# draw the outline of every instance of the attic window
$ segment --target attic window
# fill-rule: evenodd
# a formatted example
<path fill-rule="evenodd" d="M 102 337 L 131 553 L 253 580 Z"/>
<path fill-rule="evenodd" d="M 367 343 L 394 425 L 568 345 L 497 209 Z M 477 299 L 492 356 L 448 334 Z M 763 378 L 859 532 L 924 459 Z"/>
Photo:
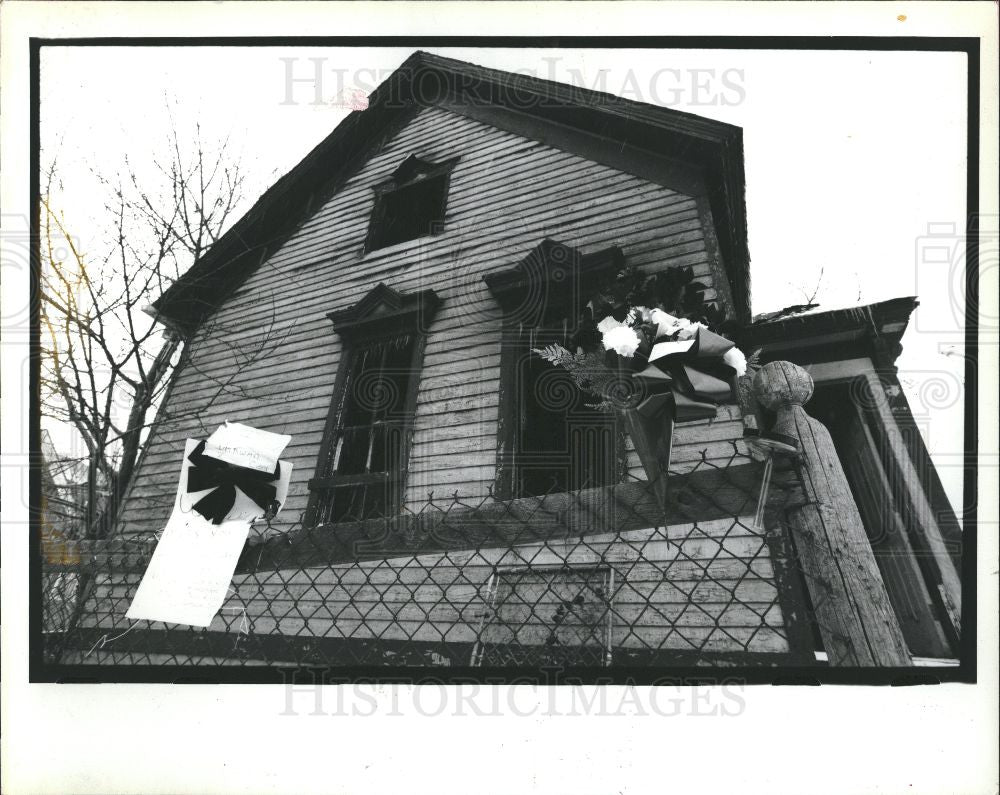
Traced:
<path fill-rule="evenodd" d="M 393 173 L 389 179 L 375 187 L 376 198 L 365 248 L 367 252 L 440 232 L 443 225 L 451 170 L 457 161 L 457 157 L 437 164 L 410 155 Z"/>

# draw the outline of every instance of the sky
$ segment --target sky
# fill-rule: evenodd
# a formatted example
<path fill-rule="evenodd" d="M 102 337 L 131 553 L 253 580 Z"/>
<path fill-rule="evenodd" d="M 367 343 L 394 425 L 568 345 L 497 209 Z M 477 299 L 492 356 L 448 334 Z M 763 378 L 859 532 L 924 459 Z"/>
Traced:
<path fill-rule="evenodd" d="M 826 310 L 915 294 L 920 302 L 907 331 L 898 365 L 901 382 L 952 503 L 961 506 L 963 438 L 963 240 L 955 233 L 964 227 L 966 179 L 966 56 L 957 53 L 713 50 L 581 50 L 425 48 L 437 54 L 587 87 L 720 120 L 743 127 L 754 314 L 802 303 L 811 295 Z M 60 205 L 74 235 L 87 247 L 98 247 L 102 201 L 95 173 L 109 177 L 121 168 L 125 153 L 141 174 L 163 149 L 170 116 L 182 135 L 199 123 L 204 141 L 228 138 L 247 175 L 245 206 L 294 165 L 351 111 L 344 105 L 372 90 L 413 51 L 399 48 L 244 48 L 44 47 L 41 59 L 41 122 L 42 164 L 57 154 L 63 183 Z M 73 446 L 67 429 L 51 427 L 56 445 Z"/>

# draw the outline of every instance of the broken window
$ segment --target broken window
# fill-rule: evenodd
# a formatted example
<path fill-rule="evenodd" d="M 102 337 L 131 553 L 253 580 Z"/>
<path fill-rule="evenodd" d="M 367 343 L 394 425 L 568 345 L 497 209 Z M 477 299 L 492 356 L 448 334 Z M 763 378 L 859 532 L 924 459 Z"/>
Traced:
<path fill-rule="evenodd" d="M 403 435 L 407 424 L 405 407 L 414 343 L 413 336 L 405 335 L 368 344 L 354 351 L 344 395 L 340 419 L 330 444 L 328 474 L 336 483 L 327 496 L 327 509 L 322 521 L 336 522 L 385 515 L 398 509 L 399 493 L 402 470 Z"/>
<path fill-rule="evenodd" d="M 376 195 L 365 250 L 371 251 L 437 233 L 443 226 L 451 170 L 457 160 L 436 164 L 411 156 L 399 166 L 390 179 L 375 187 Z"/>
<path fill-rule="evenodd" d="M 422 357 L 424 337 L 439 300 L 431 290 L 410 295 L 399 293 L 381 284 L 354 306 L 329 314 L 345 343 L 316 473 L 310 484 L 309 520 L 314 523 L 340 522 L 392 516 L 401 509 Z"/>
<path fill-rule="evenodd" d="M 596 409 L 594 398 L 580 390 L 566 370 L 551 365 L 532 351 L 550 344 L 570 345 L 588 289 L 597 278 L 623 266 L 621 250 L 612 247 L 589 255 L 553 240 L 544 240 L 512 268 L 483 277 L 503 311 L 500 396 L 500 443 L 496 495 L 507 499 L 605 486 L 620 482 L 624 468 L 625 440 L 611 413 Z"/>

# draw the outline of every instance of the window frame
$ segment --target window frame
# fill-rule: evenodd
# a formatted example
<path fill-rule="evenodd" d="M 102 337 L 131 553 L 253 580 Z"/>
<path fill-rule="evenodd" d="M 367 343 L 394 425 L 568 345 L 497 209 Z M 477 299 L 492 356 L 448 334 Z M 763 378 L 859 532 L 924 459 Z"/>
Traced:
<path fill-rule="evenodd" d="M 497 448 L 497 469 L 493 492 L 497 499 L 512 499 L 522 496 L 518 492 L 518 406 L 520 391 L 518 380 L 518 364 L 521 353 L 521 333 L 524 328 L 538 327 L 552 308 L 565 307 L 576 320 L 572 307 L 580 307 L 587 292 L 597 280 L 624 267 L 624 256 L 620 248 L 613 246 L 588 254 L 547 237 L 513 267 L 483 276 L 487 287 L 499 304 L 503 313 L 502 319 Z M 619 482 L 627 469 L 627 461 L 624 430 L 615 423 L 614 468 Z"/>
<path fill-rule="evenodd" d="M 458 156 L 436 163 L 410 155 L 396 169 L 388 178 L 373 187 L 374 201 L 370 217 L 363 250 L 365 254 L 383 251 L 392 247 L 439 234 L 443 231 L 451 185 L 451 173 L 460 158 Z M 408 189 L 422 185 L 434 179 L 441 179 L 443 183 L 443 191 L 439 213 L 439 218 L 431 220 L 428 232 L 413 237 L 387 243 L 381 242 L 386 216 L 387 201 L 390 197 L 403 195 Z"/>
<path fill-rule="evenodd" d="M 422 373 L 423 356 L 429 327 L 440 304 L 440 297 L 431 289 L 411 294 L 399 293 L 381 282 L 359 302 L 346 309 L 327 313 L 342 341 L 342 350 L 313 477 L 308 482 L 310 494 L 306 512 L 307 527 L 318 523 L 321 500 L 338 487 L 355 485 L 384 483 L 389 493 L 386 503 L 386 516 L 398 513 L 404 501 L 416 407 Z M 398 468 L 384 473 L 337 475 L 329 472 L 331 449 L 341 429 L 348 383 L 357 355 L 370 346 L 403 336 L 411 336 L 413 340 L 406 391 L 402 409 L 400 450 Z"/>
<path fill-rule="evenodd" d="M 616 608 L 615 599 L 620 585 L 615 567 L 607 563 L 570 563 L 562 562 L 553 564 L 501 565 L 493 569 L 484 589 L 483 603 L 470 660 L 471 667 L 483 667 L 490 642 L 484 638 L 490 628 L 495 626 L 499 611 L 498 598 L 502 585 L 510 586 L 508 597 L 514 594 L 516 586 L 522 583 L 510 578 L 528 576 L 543 577 L 548 574 L 551 578 L 546 585 L 546 591 L 555 594 L 551 586 L 558 575 L 580 578 L 596 575 L 603 578 L 602 588 L 606 591 L 607 599 L 604 613 L 600 618 L 604 635 L 600 643 L 602 668 L 613 665 Z M 532 644 L 523 644 L 522 649 L 534 649 Z M 522 599 L 522 603 L 530 607 L 533 613 L 536 605 L 527 605 Z M 539 652 L 529 651 L 525 654 L 539 654 Z"/>

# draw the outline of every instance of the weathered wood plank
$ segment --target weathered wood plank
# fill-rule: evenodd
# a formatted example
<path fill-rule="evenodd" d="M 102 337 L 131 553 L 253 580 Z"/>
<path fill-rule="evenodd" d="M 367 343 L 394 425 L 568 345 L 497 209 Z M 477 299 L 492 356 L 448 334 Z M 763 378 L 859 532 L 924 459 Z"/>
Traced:
<path fill-rule="evenodd" d="M 463 603 L 438 602 L 426 604 L 414 601 L 397 603 L 356 601 L 322 604 L 310 615 L 307 609 L 289 609 L 287 619 L 280 610 L 263 611 L 249 604 L 250 632 L 260 632 L 289 620 L 302 621 L 312 634 L 320 637 L 332 634 L 348 634 L 350 630 L 388 625 L 427 625 L 428 630 L 446 634 L 453 627 L 467 625 L 475 632 L 478 624 L 489 612 L 483 600 Z M 743 630 L 759 627 L 782 628 L 781 608 L 772 602 L 754 603 L 704 603 L 694 607 L 687 602 L 674 602 L 614 604 L 598 613 L 600 620 L 626 624 L 624 631 L 648 638 L 653 637 L 656 630 L 674 630 L 683 635 L 689 635 L 689 630 L 709 630 L 717 627 Z M 553 615 L 560 605 L 551 603 L 513 605 L 504 609 L 504 622 L 511 625 L 519 640 L 538 632 L 547 633 L 554 625 Z"/>
<path fill-rule="evenodd" d="M 75 639 L 82 650 L 66 661 L 71 664 L 186 665 L 216 664 L 257 666 L 262 664 L 285 665 L 355 666 L 377 664 L 397 666 L 468 666 L 471 658 L 472 644 L 444 641 L 384 640 L 310 637 L 275 634 L 235 636 L 226 632 L 192 632 L 188 630 L 148 630 L 136 629 L 105 647 L 100 646 L 101 630 L 81 631 Z M 734 653 L 707 648 L 701 651 L 668 649 L 658 650 L 632 645 L 615 647 L 612 662 L 665 669 L 717 662 L 721 665 L 776 665 L 790 662 L 779 652 Z M 517 649 L 509 649 L 511 659 L 516 659 Z M 326 672 L 336 678 L 335 668 L 329 667 Z"/>
<path fill-rule="evenodd" d="M 536 241 L 551 234 L 586 249 L 621 244 L 631 261 L 653 271 L 677 263 L 691 264 L 699 280 L 711 284 L 716 277 L 702 238 L 696 202 L 662 186 L 444 110 L 423 109 L 285 241 L 271 256 L 271 267 L 260 268 L 225 303 L 188 346 L 195 365 L 180 371 L 169 408 L 179 416 L 152 437 L 122 515 L 131 533 L 160 529 L 172 501 L 179 446 L 184 438 L 203 434 L 225 419 L 237 418 L 255 426 L 293 433 L 287 456 L 295 462 L 294 483 L 276 528 L 294 523 L 309 496 L 303 484 L 311 477 L 340 351 L 324 313 L 357 301 L 375 281 L 383 280 L 402 290 L 432 287 L 444 296 L 443 310 L 429 337 L 411 452 L 415 478 L 405 497 L 415 507 L 429 491 L 456 490 L 471 496 L 484 496 L 493 480 L 487 447 L 455 449 L 465 437 L 495 435 L 496 412 L 490 412 L 499 371 L 499 331 L 490 320 L 470 334 L 468 319 L 496 309 L 480 281 L 482 274 L 508 266 Z M 445 235 L 366 254 L 361 251 L 372 199 L 371 188 L 397 165 L 400 157 L 417 149 L 433 159 L 462 155 L 452 181 Z M 478 449 L 481 454 L 464 480 L 450 473 L 459 468 L 438 466 L 451 448 L 462 458 Z M 251 351 L 270 335 L 282 344 L 249 364 L 233 351 Z M 232 393 L 221 394 L 209 409 L 204 405 L 219 388 L 212 380 L 233 374 Z M 613 214 L 616 224 L 594 223 Z M 453 428 L 438 429 L 446 416 Z M 710 441 L 723 432 L 713 428 Z"/>
<path fill-rule="evenodd" d="M 805 370 L 787 362 L 771 362 L 759 370 L 753 381 L 754 396 L 763 406 L 778 412 L 777 433 L 797 439 L 800 450 L 798 460 L 805 501 L 789 510 L 790 527 L 830 663 L 841 666 L 907 666 L 913 663 L 884 585 L 860 515 L 830 433 L 821 422 L 809 416 L 801 405 L 812 396 L 813 381 Z"/>
<path fill-rule="evenodd" d="M 502 547 L 546 540 L 550 547 L 568 536 L 582 536 L 674 524 L 690 520 L 705 523 L 717 518 L 741 516 L 756 504 L 760 464 L 746 464 L 722 469 L 705 469 L 669 479 L 667 514 L 662 513 L 645 483 L 621 484 L 611 487 L 502 502 L 483 501 L 446 511 L 427 511 L 418 515 L 407 514 L 388 520 L 372 520 L 294 531 L 262 543 L 250 542 L 241 560 L 242 570 L 328 565 L 335 562 L 387 558 L 401 555 Z M 787 474 L 777 473 L 769 499 L 783 500 L 789 484 Z M 98 549 L 99 555 L 120 555 L 127 546 L 121 543 Z M 81 545 L 79 554 L 89 562 L 95 553 Z M 152 553 L 148 544 L 142 554 Z M 446 498 L 439 505 L 450 506 Z"/>
<path fill-rule="evenodd" d="M 268 605 L 295 604 L 299 609 L 308 610 L 320 605 L 352 604 L 369 605 L 373 603 L 400 604 L 409 602 L 432 605 L 439 602 L 461 604 L 486 597 L 493 568 L 470 566 L 456 571 L 451 583 L 425 577 L 410 583 L 371 583 L 365 580 L 353 583 L 341 580 L 325 584 L 300 583 L 234 586 L 241 601 L 249 608 L 253 605 L 264 608 Z M 659 579 L 638 580 L 632 570 L 617 571 L 624 580 L 616 591 L 615 604 L 688 604 L 694 595 L 698 607 L 733 603 L 734 599 L 744 603 L 758 602 L 771 604 L 778 595 L 769 575 L 732 579 L 742 573 L 734 565 L 728 569 L 711 567 L 697 572 L 690 568 L 686 579 L 660 573 Z M 130 598 L 135 587 L 105 589 L 94 595 L 95 604 L 112 603 L 117 599 Z"/>
<path fill-rule="evenodd" d="M 301 565 L 317 562 L 329 563 L 337 560 L 385 557 L 387 552 L 432 552 L 436 549 L 454 549 L 508 545 L 515 540 L 522 543 L 551 537 L 606 531 L 610 526 L 622 530 L 660 524 L 656 517 L 663 517 L 645 484 L 624 484 L 606 489 L 587 490 L 573 495 L 549 495 L 543 502 L 529 498 L 462 511 L 401 517 L 397 520 L 352 523 L 331 527 L 328 535 L 321 530 L 310 532 L 307 536 L 292 533 L 278 545 L 256 551 L 261 558 L 272 558 L 280 552 L 286 567 L 294 561 Z M 739 516 L 750 502 L 759 469 L 756 464 L 727 470 L 693 473 L 673 483 L 670 510 L 679 517 L 713 518 L 723 515 Z"/>

